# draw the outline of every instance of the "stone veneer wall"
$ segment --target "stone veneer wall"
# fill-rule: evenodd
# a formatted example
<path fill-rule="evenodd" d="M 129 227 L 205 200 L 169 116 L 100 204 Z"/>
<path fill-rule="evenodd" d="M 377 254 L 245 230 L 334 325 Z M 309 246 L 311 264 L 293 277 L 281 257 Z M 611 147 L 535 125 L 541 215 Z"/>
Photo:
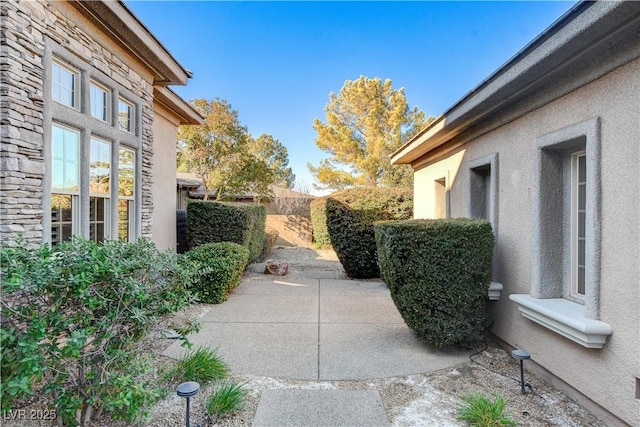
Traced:
<path fill-rule="evenodd" d="M 141 158 L 141 196 L 140 234 L 150 238 L 153 206 L 151 190 L 153 143 L 152 123 L 153 119 L 153 85 L 98 42 L 91 34 L 66 17 L 62 10 L 71 7 L 61 1 L 55 6 L 44 0 L 2 1 L 0 7 L 2 39 L 0 46 L 0 133 L 2 141 L 0 148 L 1 161 L 0 166 L 0 240 L 3 245 L 14 245 L 17 237 L 21 234 L 32 247 L 40 245 L 43 239 L 42 217 L 47 214 L 42 204 L 43 192 L 42 184 L 45 171 L 43 127 L 44 95 L 43 81 L 45 41 L 47 37 L 77 57 L 123 86 L 142 99 L 142 122 L 140 130 L 143 148 L 137 153 Z"/>

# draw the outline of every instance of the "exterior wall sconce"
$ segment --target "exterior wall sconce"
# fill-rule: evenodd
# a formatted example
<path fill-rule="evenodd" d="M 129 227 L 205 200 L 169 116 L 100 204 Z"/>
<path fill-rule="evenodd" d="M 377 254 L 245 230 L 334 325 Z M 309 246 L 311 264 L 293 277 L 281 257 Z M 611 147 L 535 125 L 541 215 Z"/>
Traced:
<path fill-rule="evenodd" d="M 186 427 L 191 427 L 190 420 L 190 398 L 198 393 L 200 389 L 199 383 L 193 381 L 189 381 L 180 384 L 177 388 L 177 394 L 178 396 L 186 398 Z M 199 427 L 198 425 L 193 427 Z"/>
<path fill-rule="evenodd" d="M 524 378 L 523 361 L 531 358 L 530 354 L 526 351 L 521 349 L 516 349 L 511 352 L 513 358 L 520 361 L 520 374 L 521 390 L 521 394 L 526 394 L 525 387 L 529 388 L 531 391 L 531 384 L 525 383 Z"/>

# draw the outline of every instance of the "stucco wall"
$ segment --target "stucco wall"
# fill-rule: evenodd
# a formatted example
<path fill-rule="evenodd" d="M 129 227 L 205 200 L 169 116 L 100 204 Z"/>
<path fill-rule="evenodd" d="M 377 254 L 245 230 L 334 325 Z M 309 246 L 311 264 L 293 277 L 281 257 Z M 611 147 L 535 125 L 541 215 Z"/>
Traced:
<path fill-rule="evenodd" d="M 139 122 L 141 143 L 138 152 L 138 165 L 139 187 L 137 227 L 141 235 L 151 237 L 153 204 L 151 189 L 153 161 L 153 135 L 151 127 L 153 120 L 153 77 L 142 65 L 134 60 L 104 34 L 96 32 L 95 27 L 75 9 L 65 2 L 34 1 L 2 2 L 3 48 L 1 52 L 2 63 L 3 99 L 1 106 L 2 157 L 0 211 L 3 220 L 0 237 L 4 244 L 12 244 L 20 233 L 34 246 L 40 245 L 47 235 L 48 202 L 47 197 L 47 164 L 45 135 L 50 124 L 46 119 L 50 101 L 46 99 L 45 78 L 44 74 L 47 46 L 63 49 L 70 57 L 117 83 L 142 101 Z"/>
<path fill-rule="evenodd" d="M 450 217 L 468 216 L 469 207 L 469 163 L 496 152 L 499 156 L 498 178 L 499 188 L 497 209 L 500 223 L 497 239 L 494 279 L 505 286 L 500 300 L 489 304 L 495 320 L 493 332 L 509 344 L 529 351 L 534 361 L 629 424 L 640 426 L 640 401 L 636 397 L 640 374 L 640 272 L 638 266 L 640 255 L 640 72 L 640 60 L 636 60 L 611 73 L 521 118 L 472 141 L 448 154 L 447 158 L 429 164 L 415 173 L 416 217 L 432 217 L 427 196 L 434 180 L 448 173 Z M 532 191 L 536 149 L 535 141 L 539 136 L 596 118 L 600 118 L 601 140 L 601 208 L 602 222 L 600 296 L 600 319 L 612 326 L 613 332 L 602 349 L 588 349 L 523 317 L 508 296 L 512 294 L 529 294 L 531 289 L 532 249 Z"/>
<path fill-rule="evenodd" d="M 153 169 L 153 185 L 152 189 L 154 209 L 152 235 L 157 247 L 163 249 L 175 249 L 176 245 L 176 197 L 167 191 L 174 188 L 176 184 L 176 135 L 179 124 L 174 117 L 162 107 L 155 105 L 155 119 L 153 125 L 154 142 Z"/>
<path fill-rule="evenodd" d="M 266 229 L 272 228 L 277 231 L 279 235 L 275 245 L 289 246 L 312 247 L 312 228 L 310 218 L 298 215 L 286 215 L 268 214 L 266 218 Z"/>

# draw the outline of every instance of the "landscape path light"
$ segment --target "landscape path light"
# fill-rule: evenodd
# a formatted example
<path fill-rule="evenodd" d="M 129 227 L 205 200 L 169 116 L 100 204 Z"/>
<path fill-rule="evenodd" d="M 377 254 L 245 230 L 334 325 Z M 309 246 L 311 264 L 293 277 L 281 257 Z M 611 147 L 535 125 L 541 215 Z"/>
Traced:
<path fill-rule="evenodd" d="M 527 351 L 520 349 L 516 349 L 511 352 L 513 358 L 520 361 L 520 374 L 521 390 L 521 394 L 525 394 L 525 387 L 529 387 L 531 390 L 531 385 L 524 382 L 524 375 L 523 364 L 524 360 L 527 360 L 531 358 L 531 355 Z"/>
<path fill-rule="evenodd" d="M 177 388 L 177 394 L 178 396 L 186 398 L 186 427 L 191 427 L 190 420 L 190 398 L 198 393 L 200 389 L 199 383 L 192 381 L 180 383 Z M 198 425 L 193 427 L 199 427 Z"/>

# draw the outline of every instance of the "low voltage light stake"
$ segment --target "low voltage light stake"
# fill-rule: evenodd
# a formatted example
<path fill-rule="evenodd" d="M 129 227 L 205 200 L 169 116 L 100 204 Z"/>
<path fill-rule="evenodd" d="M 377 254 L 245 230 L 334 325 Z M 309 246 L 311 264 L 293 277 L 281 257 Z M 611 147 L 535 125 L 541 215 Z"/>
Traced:
<path fill-rule="evenodd" d="M 199 383 L 193 381 L 189 381 L 180 384 L 177 388 L 177 394 L 178 396 L 186 398 L 186 427 L 190 427 L 190 398 L 195 395 L 199 392 L 200 387 Z M 193 427 L 199 427 L 198 425 Z"/>
<path fill-rule="evenodd" d="M 524 382 L 524 375 L 523 364 L 524 360 L 527 360 L 531 358 L 530 354 L 526 351 L 521 349 L 516 349 L 511 352 L 513 358 L 520 361 L 520 372 L 521 390 L 521 394 L 525 394 L 525 386 L 532 387 Z"/>

